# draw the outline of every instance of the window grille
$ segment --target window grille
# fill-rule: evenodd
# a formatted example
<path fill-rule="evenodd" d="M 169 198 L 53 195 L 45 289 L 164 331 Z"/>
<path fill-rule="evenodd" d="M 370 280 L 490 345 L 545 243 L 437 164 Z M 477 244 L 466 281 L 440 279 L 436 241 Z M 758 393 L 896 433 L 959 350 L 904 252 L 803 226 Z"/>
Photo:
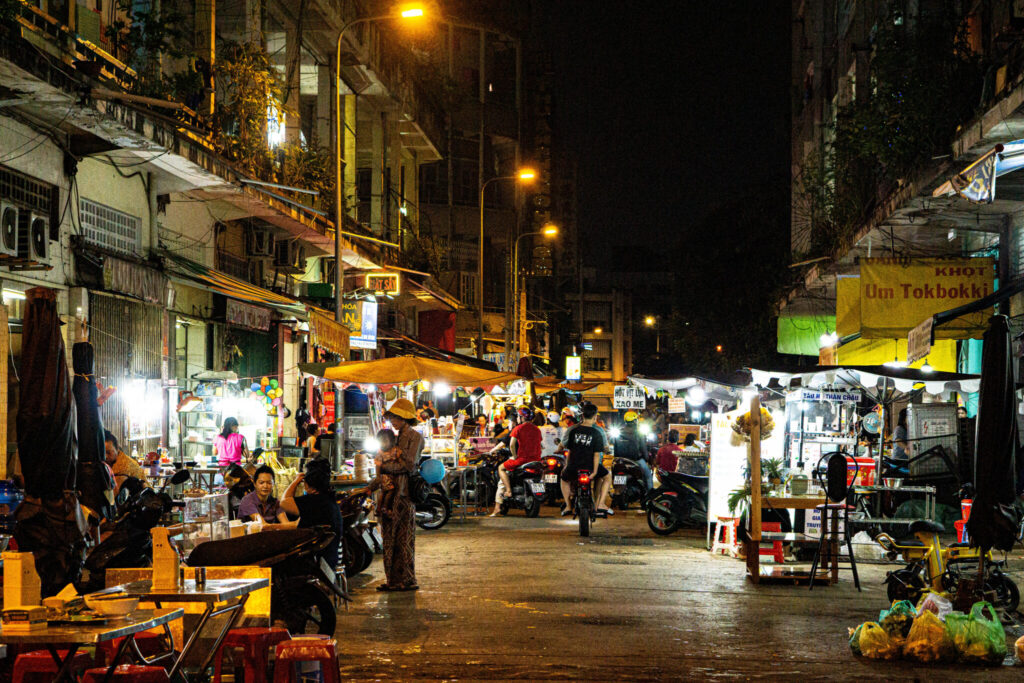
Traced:
<path fill-rule="evenodd" d="M 141 219 L 91 200 L 82 198 L 79 203 L 79 218 L 85 241 L 90 244 L 113 251 L 133 255 L 138 254 L 141 249 L 140 231 Z"/>

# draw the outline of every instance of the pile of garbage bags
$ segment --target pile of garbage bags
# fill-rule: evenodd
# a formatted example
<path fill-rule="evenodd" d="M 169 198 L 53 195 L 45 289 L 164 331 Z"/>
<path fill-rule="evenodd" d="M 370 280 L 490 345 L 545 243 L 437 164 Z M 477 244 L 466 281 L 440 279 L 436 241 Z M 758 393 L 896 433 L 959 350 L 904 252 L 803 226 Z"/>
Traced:
<path fill-rule="evenodd" d="M 905 659 L 920 662 L 952 662 L 1001 664 L 1007 653 L 1006 634 L 992 604 L 983 601 L 975 603 L 968 614 L 954 611 L 948 596 L 928 591 L 916 607 L 908 600 L 894 602 L 890 608 L 881 611 L 877 622 L 866 622 L 851 631 L 849 643 L 854 655 L 877 659 Z M 1023 637 L 1016 647 L 1018 658 L 1024 649 Z"/>

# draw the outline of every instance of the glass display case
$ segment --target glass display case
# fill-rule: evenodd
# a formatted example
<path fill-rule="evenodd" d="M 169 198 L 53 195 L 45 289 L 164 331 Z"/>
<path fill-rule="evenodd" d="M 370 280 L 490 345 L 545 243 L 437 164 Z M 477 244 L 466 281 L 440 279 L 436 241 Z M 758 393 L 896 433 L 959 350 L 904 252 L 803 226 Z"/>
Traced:
<path fill-rule="evenodd" d="M 823 454 L 838 451 L 848 452 L 853 457 L 856 447 L 857 421 L 857 406 L 862 396 L 858 390 L 846 389 L 813 389 L 803 388 L 788 394 L 786 398 L 786 467 L 808 471 L 816 465 Z"/>
<path fill-rule="evenodd" d="M 193 549 L 202 543 L 212 540 L 222 540 L 230 537 L 229 519 L 229 505 L 227 493 L 222 493 L 189 498 L 185 498 L 185 506 L 182 517 L 183 527 L 180 547 L 183 554 L 187 555 Z"/>

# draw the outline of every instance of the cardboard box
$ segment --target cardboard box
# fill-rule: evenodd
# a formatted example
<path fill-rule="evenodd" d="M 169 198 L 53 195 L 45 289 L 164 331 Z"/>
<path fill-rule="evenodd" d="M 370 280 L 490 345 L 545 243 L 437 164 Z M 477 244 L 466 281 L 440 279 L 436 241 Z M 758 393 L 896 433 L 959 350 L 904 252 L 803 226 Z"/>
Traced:
<path fill-rule="evenodd" d="M 10 633 L 23 633 L 47 629 L 47 611 L 45 607 L 39 606 L 25 607 L 4 609 L 0 615 L 3 631 Z"/>
<path fill-rule="evenodd" d="M 36 606 L 41 604 L 41 585 L 39 577 L 35 569 L 34 556 L 27 552 L 5 552 L 2 554 L 4 577 L 4 607 L 9 608 L 16 608 L 26 606 Z"/>

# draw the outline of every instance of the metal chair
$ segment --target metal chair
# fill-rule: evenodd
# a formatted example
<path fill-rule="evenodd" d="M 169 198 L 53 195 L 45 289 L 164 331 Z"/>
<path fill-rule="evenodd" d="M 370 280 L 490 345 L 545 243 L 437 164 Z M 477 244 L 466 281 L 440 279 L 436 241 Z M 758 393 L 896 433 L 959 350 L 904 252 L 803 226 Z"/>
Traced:
<path fill-rule="evenodd" d="M 846 502 L 850 492 L 850 482 L 856 481 L 860 469 L 854 458 L 854 471 L 852 479 L 848 473 L 848 459 L 843 452 L 834 452 L 823 455 L 813 471 L 814 478 L 818 480 L 825 492 L 826 504 L 815 507 L 820 513 L 822 525 L 819 542 L 812 565 L 810 576 L 810 589 L 813 590 L 816 575 L 823 553 L 827 549 L 827 558 L 837 569 L 839 560 L 838 543 L 840 512 L 842 517 L 844 535 L 852 572 L 857 590 L 861 590 L 850 534 L 848 512 L 852 507 Z"/>

